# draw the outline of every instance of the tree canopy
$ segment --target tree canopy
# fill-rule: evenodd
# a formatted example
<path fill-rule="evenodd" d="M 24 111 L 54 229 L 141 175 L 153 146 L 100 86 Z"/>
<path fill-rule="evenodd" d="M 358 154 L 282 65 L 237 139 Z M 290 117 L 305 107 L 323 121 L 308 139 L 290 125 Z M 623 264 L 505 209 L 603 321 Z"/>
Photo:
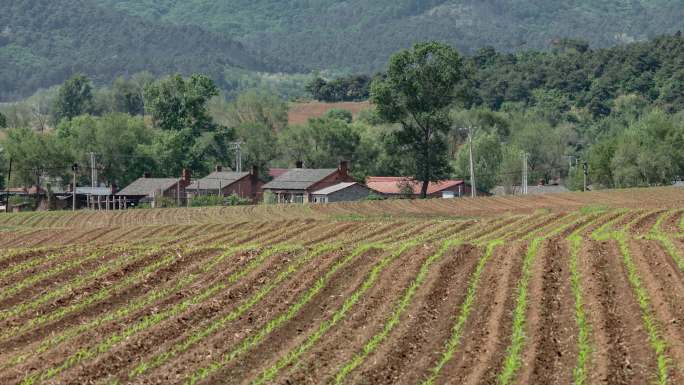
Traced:
<path fill-rule="evenodd" d="M 379 115 L 387 121 L 400 124 L 402 129 L 395 132 L 397 143 L 405 149 L 407 155 L 411 157 L 412 165 L 409 175 L 422 182 L 421 195 L 426 198 L 429 182 L 447 179 L 451 170 L 448 160 L 445 134 L 450 128 L 449 108 L 456 102 L 455 86 L 463 80 L 462 58 L 454 49 L 444 44 L 433 42 L 416 44 L 411 50 L 401 51 L 391 57 L 385 79 L 376 79 L 371 86 L 372 101 L 377 107 Z"/>

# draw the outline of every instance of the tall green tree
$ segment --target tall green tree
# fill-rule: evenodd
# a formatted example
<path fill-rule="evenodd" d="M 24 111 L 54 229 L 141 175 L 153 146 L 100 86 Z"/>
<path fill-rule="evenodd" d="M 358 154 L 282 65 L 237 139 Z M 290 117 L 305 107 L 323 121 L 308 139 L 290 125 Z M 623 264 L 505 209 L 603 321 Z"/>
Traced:
<path fill-rule="evenodd" d="M 12 175 L 12 181 L 17 185 L 31 186 L 38 183 L 41 176 L 56 177 L 63 177 L 68 176 L 73 159 L 65 144 L 54 134 L 42 134 L 26 128 L 14 128 L 8 130 L 6 138 L 0 143 L 1 147 L 5 149 L 7 158 L 13 158 Z"/>
<path fill-rule="evenodd" d="M 0 128 L 6 128 L 7 126 L 7 119 L 4 114 L 0 113 Z"/>
<path fill-rule="evenodd" d="M 489 191 L 496 186 L 499 181 L 499 170 L 501 166 L 502 158 L 502 146 L 498 137 L 492 133 L 483 133 L 476 136 L 473 140 L 474 164 L 477 186 L 477 190 Z M 469 166 L 470 154 L 468 145 L 466 144 L 459 150 L 455 163 L 455 169 L 459 178 L 466 178 L 470 172 Z"/>
<path fill-rule="evenodd" d="M 228 126 L 235 127 L 246 124 L 250 124 L 265 125 L 276 131 L 282 130 L 288 124 L 288 105 L 281 97 L 271 92 L 265 90 L 253 89 L 241 93 L 233 102 L 228 105 L 226 118 Z"/>
<path fill-rule="evenodd" d="M 112 88 L 113 109 L 117 112 L 126 113 L 133 116 L 144 114 L 144 108 L 143 91 L 138 83 L 133 80 L 129 80 L 119 76 L 114 82 Z"/>
<path fill-rule="evenodd" d="M 83 75 L 77 74 L 68 79 L 60 88 L 55 102 L 54 111 L 56 122 L 65 119 L 70 120 L 75 117 L 84 114 L 90 113 L 93 109 L 94 101 L 92 86 L 90 79 Z"/>
<path fill-rule="evenodd" d="M 146 158 L 139 147 L 151 143 L 153 139 L 153 134 L 145 125 L 141 118 L 122 113 L 111 113 L 102 117 L 84 116 L 77 117 L 69 121 L 64 121 L 56 128 L 56 133 L 67 146 L 75 160 L 84 167 L 90 167 L 90 152 L 95 152 L 100 182 L 114 183 L 120 186 L 125 186 L 139 177 L 146 171 L 153 171 L 146 167 L 154 158 Z"/>
<path fill-rule="evenodd" d="M 449 107 L 457 100 L 456 87 L 463 79 L 462 60 L 456 49 L 441 43 L 432 42 L 416 44 L 412 49 L 399 52 L 391 57 L 385 79 L 376 79 L 371 85 L 371 98 L 377 109 L 379 115 L 387 121 L 400 124 L 401 129 L 395 132 L 399 151 L 405 152 L 412 160 L 409 175 L 422 182 L 421 196 L 426 198 L 429 182 L 442 180 L 448 178 L 451 170 L 448 158 L 448 147 L 446 143 L 445 136 L 450 127 Z"/>
<path fill-rule="evenodd" d="M 246 167 L 258 166 L 260 175 L 264 178 L 268 176 L 269 163 L 279 156 L 276 133 L 269 125 L 262 123 L 244 123 L 237 128 L 238 135 L 243 142 L 243 149 L 244 153 L 243 157 Z"/>
<path fill-rule="evenodd" d="M 151 115 L 155 126 L 165 130 L 174 131 L 189 129 L 193 135 L 198 136 L 201 132 L 215 130 L 217 127 L 208 113 L 208 103 L 211 98 L 218 95 L 218 89 L 212 80 L 204 75 L 194 74 L 185 80 L 181 75 L 176 74 L 147 85 L 144 91 L 145 107 Z"/>

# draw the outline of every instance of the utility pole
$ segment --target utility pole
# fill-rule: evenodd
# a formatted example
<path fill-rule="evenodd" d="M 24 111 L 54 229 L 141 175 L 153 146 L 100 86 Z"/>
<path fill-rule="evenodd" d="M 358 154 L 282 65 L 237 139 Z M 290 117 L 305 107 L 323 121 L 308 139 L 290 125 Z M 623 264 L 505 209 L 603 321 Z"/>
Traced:
<path fill-rule="evenodd" d="M 528 177 L 528 155 L 525 151 L 523 154 L 523 164 L 522 175 L 521 188 L 521 192 L 523 195 L 527 195 L 528 193 L 529 178 Z"/>
<path fill-rule="evenodd" d="M 95 163 L 95 154 L 94 152 L 90 152 L 91 184 L 91 191 L 88 197 L 89 202 L 88 207 L 89 208 L 90 208 L 90 204 L 93 200 L 93 194 L 95 190 L 95 187 L 97 187 L 97 171 Z"/>
<path fill-rule="evenodd" d="M 236 161 L 235 171 L 238 172 L 242 172 L 242 159 L 241 148 L 242 142 L 232 142 L 231 145 L 231 149 L 235 150 L 236 152 L 236 158 L 235 163 Z"/>
<path fill-rule="evenodd" d="M 587 161 L 584 161 L 583 164 L 583 172 L 584 176 L 583 191 L 586 192 L 587 190 L 587 183 L 589 166 Z"/>
<path fill-rule="evenodd" d="M 473 148 L 472 127 L 468 127 L 469 147 L 469 156 L 471 184 L 471 197 L 475 198 L 477 196 L 477 192 L 475 176 L 474 165 Z"/>
<path fill-rule="evenodd" d="M 73 175 L 72 194 L 72 211 L 76 211 L 76 178 L 79 167 L 77 163 L 74 163 L 72 166 Z"/>
<path fill-rule="evenodd" d="M 5 195 L 5 212 L 8 213 L 10 208 L 9 197 L 9 187 L 11 179 L 12 165 L 12 158 L 10 158 L 9 161 L 9 168 L 8 173 L 6 190 Z"/>
<path fill-rule="evenodd" d="M 90 152 L 91 173 L 91 186 L 93 189 L 97 186 L 97 182 L 98 178 L 96 164 L 96 156 L 94 152 Z"/>

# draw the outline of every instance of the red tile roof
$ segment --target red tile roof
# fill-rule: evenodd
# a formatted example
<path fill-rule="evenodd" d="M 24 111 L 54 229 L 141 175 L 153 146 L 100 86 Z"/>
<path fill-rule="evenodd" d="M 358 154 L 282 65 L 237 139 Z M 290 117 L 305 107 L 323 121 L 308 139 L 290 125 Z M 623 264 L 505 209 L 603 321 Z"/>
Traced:
<path fill-rule="evenodd" d="M 402 186 L 408 182 L 413 191 L 414 195 L 420 195 L 422 185 L 421 182 L 414 181 L 406 177 L 368 177 L 366 183 L 368 187 L 384 194 L 401 194 Z M 428 188 L 428 195 L 438 193 L 444 190 L 464 184 L 464 180 L 445 180 L 447 181 L 434 182 L 430 182 Z"/>

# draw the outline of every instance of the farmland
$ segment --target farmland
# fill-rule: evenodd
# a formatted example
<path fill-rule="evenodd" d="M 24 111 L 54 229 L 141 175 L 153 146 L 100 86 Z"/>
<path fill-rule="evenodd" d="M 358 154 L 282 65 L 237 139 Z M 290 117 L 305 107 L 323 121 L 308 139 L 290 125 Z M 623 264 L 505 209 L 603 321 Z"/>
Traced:
<path fill-rule="evenodd" d="M 111 212 L 31 213 L 0 215 L 0 384 L 8 384 L 432 384 L 453 383 L 474 384 L 684 384 L 684 189 L 663 188 L 525 197 L 497 197 L 459 200 L 391 201 L 328 205 L 146 210 Z"/>

